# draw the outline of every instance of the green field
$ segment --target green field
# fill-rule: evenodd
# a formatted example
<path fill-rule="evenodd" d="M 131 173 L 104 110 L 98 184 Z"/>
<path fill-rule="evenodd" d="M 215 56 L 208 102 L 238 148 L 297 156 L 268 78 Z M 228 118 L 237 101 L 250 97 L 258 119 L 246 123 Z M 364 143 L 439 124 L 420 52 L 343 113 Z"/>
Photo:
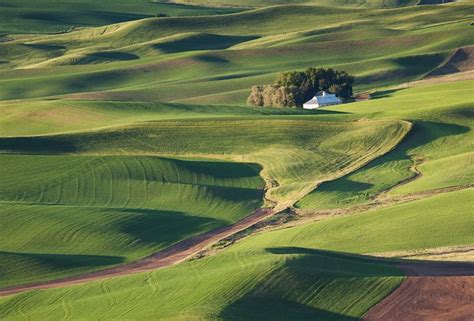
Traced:
<path fill-rule="evenodd" d="M 0 260 L 7 269 L 3 271 L 0 280 L 2 286 L 58 277 L 93 270 L 143 257 L 191 236 L 223 226 L 244 217 L 261 205 L 263 182 L 258 175 L 260 169 L 259 165 L 211 161 L 167 159 L 149 156 L 116 156 L 104 157 L 82 156 L 41 156 L 5 155 L 0 157 L 2 164 L 1 174 L 2 178 L 0 209 L 2 228 Z M 38 233 L 31 234 L 32 229 Z"/>
<path fill-rule="evenodd" d="M 297 198 L 310 192 L 319 182 L 343 175 L 391 149 L 400 141 L 410 128 L 408 123 L 392 121 L 386 122 L 375 121 L 359 122 L 325 122 L 314 119 L 280 119 L 198 120 L 148 122 L 129 126 L 89 132 L 70 134 L 0 139 L 0 150 L 12 153 L 53 153 L 118 154 L 144 154 L 184 155 L 192 157 L 215 157 L 262 163 L 264 170 L 263 174 L 277 184 L 267 192 L 267 197 L 283 205 L 291 205 Z M 353 137 L 348 145 L 346 137 Z"/>
<path fill-rule="evenodd" d="M 298 207 L 325 209 L 364 204 L 371 201 L 377 194 L 414 175 L 409 169 L 415 159 L 422 159 L 419 170 L 423 174 L 419 179 L 390 191 L 390 195 L 401 195 L 426 191 L 449 187 L 473 184 L 474 172 L 472 166 L 473 135 L 472 130 L 474 123 L 471 110 L 473 98 L 472 89 L 474 85 L 473 80 L 448 84 L 438 84 L 399 90 L 384 100 L 384 104 L 379 104 L 377 100 L 354 104 L 352 109 L 349 105 L 343 110 L 368 117 L 402 118 L 414 123 L 414 127 L 406 139 L 388 154 L 372 162 L 363 168 L 337 180 L 326 183 L 298 202 Z M 450 97 L 449 102 L 442 102 L 443 97 Z"/>
<path fill-rule="evenodd" d="M 420 78 L 443 64 L 457 48 L 473 45 L 469 24 L 474 14 L 472 5 L 461 3 L 445 6 L 419 6 L 393 10 L 377 10 L 375 16 L 370 10 L 311 6 L 279 6 L 226 15 L 198 17 L 152 18 L 75 31 L 67 34 L 29 37 L 14 37 L 9 41 L 0 44 L 3 62 L 0 66 L 0 99 L 34 98 L 73 94 L 73 98 L 100 100 L 154 101 L 181 102 L 203 104 L 244 104 L 251 85 L 269 82 L 277 71 L 320 66 L 340 68 L 357 75 L 357 89 L 364 89 L 396 84 Z"/>
<path fill-rule="evenodd" d="M 70 289 L 58 289 L 18 295 L 13 297 L 0 299 L 0 303 L 5 309 L 4 319 L 22 319 L 20 311 L 33 318 L 60 318 L 65 314 L 81 318 L 90 315 L 88 311 L 94 311 L 94 316 L 105 319 L 130 318 L 137 319 L 156 318 L 174 320 L 214 319 L 219 320 L 243 320 L 257 316 L 261 320 L 292 320 L 296 317 L 310 320 L 357 320 L 371 305 L 389 292 L 402 280 L 401 274 L 388 263 L 378 262 L 372 258 L 345 254 L 387 251 L 397 249 L 409 250 L 442 245 L 471 244 L 474 240 L 471 232 L 474 225 L 467 201 L 473 197 L 472 189 L 435 197 L 386 209 L 294 228 L 264 233 L 248 239 L 215 256 L 182 264 L 178 266 L 154 272 L 96 282 Z M 453 201 L 468 207 L 454 208 L 450 206 Z"/>
<path fill-rule="evenodd" d="M 214 8 L 200 7 L 141 0 L 107 0 L 98 2 L 89 0 L 84 1 L 58 0 L 3 0 L 0 4 L 0 35 L 39 33 L 60 33 L 67 32 L 74 28 L 91 27 L 146 18 L 158 15 L 175 16 L 187 16 L 208 15 L 230 13 L 238 11 L 237 9 Z"/>
<path fill-rule="evenodd" d="M 474 5 L 471 0 L 439 5 L 435 1 L 337 0 L 239 0 L 121 1 L 0 0 L 0 289 L 77 275 L 135 261 L 193 237 L 235 223 L 263 207 L 277 212 L 291 207 L 300 221 L 255 232 L 245 231 L 242 239 L 224 248 L 216 247 L 204 256 L 161 269 L 52 289 L 34 290 L 0 298 L 0 320 L 294 320 L 355 321 L 403 282 L 406 276 L 397 266 L 398 259 L 376 258 L 373 254 L 473 245 L 474 123 L 473 36 Z M 309 111 L 298 108 L 246 107 L 251 85 L 270 83 L 278 71 L 303 70 L 309 67 L 333 67 L 356 75 L 355 92 L 370 91 L 372 99 Z M 413 83 L 441 70 L 465 77 Z M 330 211 L 346 214 L 342 217 L 319 214 Z"/>
<path fill-rule="evenodd" d="M 373 7 L 383 7 L 387 8 L 396 7 L 411 6 L 421 4 L 428 4 L 447 3 L 452 1 L 432 0 L 376 0 L 231 0 L 174 0 L 170 2 L 197 5 L 208 5 L 236 7 L 242 6 L 259 7 L 286 4 L 311 4 L 333 6 L 350 6 Z"/>

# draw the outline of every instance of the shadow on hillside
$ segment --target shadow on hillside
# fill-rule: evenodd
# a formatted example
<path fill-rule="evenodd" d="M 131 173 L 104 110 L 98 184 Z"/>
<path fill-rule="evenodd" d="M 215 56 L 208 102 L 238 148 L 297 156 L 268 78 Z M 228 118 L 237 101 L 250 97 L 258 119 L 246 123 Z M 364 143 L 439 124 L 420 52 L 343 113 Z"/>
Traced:
<path fill-rule="evenodd" d="M 400 57 L 386 60 L 391 64 L 396 66 L 396 69 L 388 69 L 384 71 L 372 73 L 365 76 L 359 77 L 356 80 L 357 85 L 365 85 L 372 84 L 379 82 L 390 82 L 390 80 L 397 79 L 400 81 L 406 81 L 418 78 L 426 74 L 436 68 L 445 61 L 445 57 L 443 54 L 428 54 L 424 55 L 419 55 Z"/>
<path fill-rule="evenodd" d="M 34 265 L 40 265 L 47 266 L 52 269 L 66 269 L 88 267 L 96 267 L 113 265 L 125 262 L 124 257 L 114 256 L 88 255 L 70 254 L 55 254 L 33 253 L 24 253 L 0 251 L 0 261 L 4 260 L 13 262 L 17 259 L 23 261 L 25 260 L 34 262 Z"/>
<path fill-rule="evenodd" d="M 133 54 L 122 52 L 94 52 L 96 53 L 91 53 L 87 55 L 89 57 L 95 59 L 101 60 L 122 61 L 126 61 L 139 59 L 139 56 Z"/>
<path fill-rule="evenodd" d="M 238 163 L 216 160 L 209 161 L 207 160 L 196 160 L 176 159 L 164 157 L 160 157 L 160 159 L 172 162 L 179 166 L 191 171 L 197 172 L 201 174 L 206 174 L 216 178 L 229 179 L 235 179 L 247 177 L 248 178 L 258 176 L 263 169 L 262 165 L 257 163 Z"/>
<path fill-rule="evenodd" d="M 197 34 L 193 35 L 190 35 L 181 39 L 152 45 L 153 49 L 159 50 L 165 53 L 174 53 L 187 51 L 208 50 L 218 50 L 225 49 L 243 42 L 253 40 L 259 38 L 256 36 L 227 36 L 215 34 Z"/>
<path fill-rule="evenodd" d="M 344 321 L 358 321 L 358 316 L 344 314 L 356 299 L 360 307 L 360 313 L 364 312 L 382 295 L 391 290 L 393 285 L 398 283 L 403 274 L 389 263 L 369 257 L 329 251 L 297 247 L 278 247 L 276 248 L 266 248 L 268 252 L 282 258 L 276 267 L 248 290 L 244 296 L 229 305 L 222 311 L 220 316 L 225 320 L 241 321 L 248 320 L 273 321 L 314 320 L 329 321 L 333 320 Z M 370 288 L 378 288 L 373 300 L 359 299 L 367 294 Z M 395 277 L 394 282 L 388 284 L 384 282 L 390 277 Z M 326 309 L 331 306 L 331 311 Z M 380 290 L 385 287 L 386 291 Z"/>
<path fill-rule="evenodd" d="M 192 58 L 194 59 L 202 62 L 209 63 L 227 63 L 230 61 L 222 57 L 216 56 L 218 55 L 202 54 L 202 55 L 198 55 Z"/>
<path fill-rule="evenodd" d="M 342 192 L 351 192 L 355 190 L 360 191 L 368 190 L 369 189 L 375 185 L 371 183 L 370 183 L 355 181 L 348 178 L 344 180 L 344 184 L 340 184 L 333 186 L 332 185 L 331 191 Z"/>
<path fill-rule="evenodd" d="M 412 259 L 388 258 L 325 250 L 299 247 L 277 247 L 275 248 L 267 248 L 268 252 L 278 255 L 298 255 L 299 257 L 295 260 L 287 260 L 286 267 L 295 264 L 300 264 L 313 262 L 313 269 L 317 268 L 320 275 L 325 275 L 324 270 L 328 275 L 348 274 L 348 276 L 355 275 L 362 277 L 389 276 L 417 276 L 421 275 L 426 276 L 469 276 L 474 275 L 474 262 L 446 261 L 439 261 Z M 359 270 L 354 270 L 351 265 L 359 265 L 363 268 Z M 377 269 L 372 269 L 364 267 L 367 263 L 372 267 L 377 267 Z M 326 262 L 331 262 L 330 266 Z M 346 263 L 351 263 L 345 267 Z M 334 263 L 340 263 L 339 265 Z"/>
<path fill-rule="evenodd" d="M 206 78 L 207 81 L 218 81 L 225 80 L 238 79 L 252 77 L 259 74 L 260 73 L 252 73 L 248 72 L 250 73 L 237 74 L 223 75 Z"/>
<path fill-rule="evenodd" d="M 66 49 L 66 47 L 61 45 L 44 44 L 30 43 L 31 44 L 26 43 L 21 45 L 34 49 L 49 51 L 54 50 L 61 50 Z"/>
<path fill-rule="evenodd" d="M 240 321 L 248 320 L 273 321 L 313 320 L 330 321 L 355 321 L 361 315 L 393 290 L 406 275 L 426 275 L 430 276 L 451 275 L 474 275 L 474 263 L 419 261 L 381 258 L 369 256 L 300 247 L 276 247 L 267 249 L 268 252 L 282 258 L 276 266 L 257 282 L 249 288 L 242 287 L 241 291 L 246 291 L 242 297 L 226 306 L 219 316 L 225 320 Z M 331 307 L 331 311 L 327 311 L 327 307 Z M 354 308 L 355 301 L 358 306 Z"/>
<path fill-rule="evenodd" d="M 403 272 L 393 267 L 396 263 L 400 262 L 365 255 L 301 247 L 296 247 L 291 246 L 287 247 L 275 247 L 266 249 L 270 254 L 291 256 L 286 260 L 285 267 L 297 267 L 309 272 L 311 271 L 316 272 L 318 276 L 322 276 L 327 275 L 332 276 L 352 278 L 353 276 L 362 277 L 403 276 Z"/>
<path fill-rule="evenodd" d="M 146 209 L 112 209 L 111 212 L 119 212 L 127 215 L 124 219 L 116 223 L 121 231 L 135 238 L 137 244 L 163 247 L 168 246 L 193 235 L 201 233 L 205 230 L 216 228 L 225 225 L 226 221 L 203 217 L 193 216 L 183 212 Z"/>
<path fill-rule="evenodd" d="M 394 93 L 407 89 L 408 88 L 399 88 L 395 89 L 391 89 L 387 90 L 377 91 L 371 94 L 371 99 L 376 99 L 385 98 L 393 96 Z"/>
<path fill-rule="evenodd" d="M 281 298 L 276 299 L 272 298 L 250 297 L 245 297 L 229 305 L 221 312 L 220 316 L 223 320 L 230 321 L 246 321 L 250 320 L 269 321 L 290 321 L 299 320 L 326 321 L 358 321 L 359 318 L 345 315 L 325 310 L 314 308 L 305 304 Z"/>
<path fill-rule="evenodd" d="M 0 138 L 0 152 L 9 153 L 41 154 L 73 153 L 78 151 L 74 143 L 65 139 L 61 139 L 51 136 L 38 137 L 32 136 L 34 137 L 16 137 Z"/>

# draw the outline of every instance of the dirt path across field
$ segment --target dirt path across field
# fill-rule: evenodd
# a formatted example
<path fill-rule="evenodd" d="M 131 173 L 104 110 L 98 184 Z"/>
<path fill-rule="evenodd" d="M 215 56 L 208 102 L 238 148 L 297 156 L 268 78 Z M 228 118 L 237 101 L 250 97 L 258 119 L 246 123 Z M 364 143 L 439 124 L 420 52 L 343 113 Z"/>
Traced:
<path fill-rule="evenodd" d="M 363 317 L 363 321 L 448 321 L 474 321 L 474 262 L 469 263 L 456 262 L 420 262 L 412 264 L 405 263 L 398 266 L 409 276 L 398 288 L 387 297 L 376 305 Z"/>
<path fill-rule="evenodd" d="M 64 287 L 77 284 L 80 284 L 96 280 L 117 276 L 152 270 L 169 266 L 179 263 L 202 251 L 214 243 L 249 227 L 276 213 L 270 209 L 257 209 L 253 214 L 231 225 L 210 231 L 201 235 L 184 240 L 172 246 L 162 250 L 152 255 L 137 261 L 117 266 L 112 268 L 80 275 L 49 281 L 22 285 L 4 289 L 0 289 L 0 296 L 5 296 L 27 291 L 32 290 Z"/>

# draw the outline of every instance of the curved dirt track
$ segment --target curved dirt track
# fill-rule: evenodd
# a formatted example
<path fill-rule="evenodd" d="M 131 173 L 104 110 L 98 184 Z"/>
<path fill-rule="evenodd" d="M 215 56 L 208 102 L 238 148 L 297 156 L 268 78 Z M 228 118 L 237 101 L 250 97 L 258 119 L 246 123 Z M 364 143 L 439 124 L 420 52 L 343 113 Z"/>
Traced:
<path fill-rule="evenodd" d="M 152 270 L 172 265 L 181 262 L 205 249 L 212 244 L 255 224 L 275 213 L 272 209 L 257 209 L 254 213 L 239 221 L 231 225 L 216 229 L 194 237 L 189 238 L 149 256 L 137 261 L 117 266 L 112 268 L 75 276 L 49 281 L 35 283 L 0 289 L 0 296 L 5 296 L 27 291 L 32 290 L 65 287 L 70 285 L 79 284 L 101 279 L 117 276 Z"/>
<path fill-rule="evenodd" d="M 474 321 L 474 263 L 430 262 L 421 262 L 413 264 L 405 264 L 398 266 L 409 276 L 396 290 L 366 313 L 362 320 L 369 321 Z"/>

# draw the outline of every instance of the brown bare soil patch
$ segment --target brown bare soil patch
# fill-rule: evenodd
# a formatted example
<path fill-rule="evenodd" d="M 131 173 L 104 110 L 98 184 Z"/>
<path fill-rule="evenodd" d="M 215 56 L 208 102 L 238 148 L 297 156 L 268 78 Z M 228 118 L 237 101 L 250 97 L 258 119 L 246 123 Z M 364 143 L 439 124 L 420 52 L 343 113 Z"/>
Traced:
<path fill-rule="evenodd" d="M 409 277 L 396 290 L 366 313 L 362 320 L 367 321 L 442 321 L 474 321 L 474 263 L 432 262 L 420 262 L 415 264 L 404 263 L 399 266 Z"/>

